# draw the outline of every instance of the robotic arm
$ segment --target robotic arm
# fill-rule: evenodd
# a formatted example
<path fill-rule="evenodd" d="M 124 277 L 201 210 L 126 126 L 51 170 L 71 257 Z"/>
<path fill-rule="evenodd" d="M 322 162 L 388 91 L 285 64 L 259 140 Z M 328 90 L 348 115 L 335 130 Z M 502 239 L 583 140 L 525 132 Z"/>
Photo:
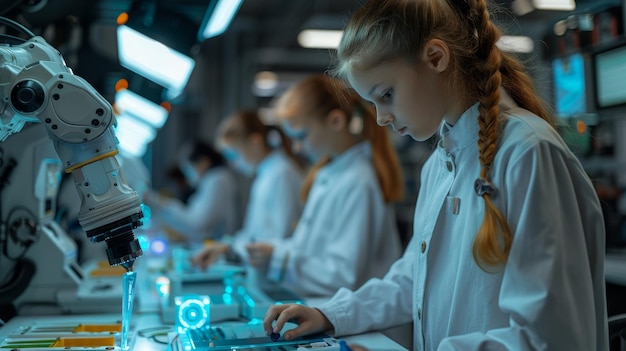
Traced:
<path fill-rule="evenodd" d="M 116 137 L 112 128 L 116 123 L 111 106 L 89 83 L 74 74 L 66 65 L 60 53 L 41 38 L 20 26 L 21 30 L 32 35 L 30 39 L 16 45 L 0 44 L 0 142 L 22 129 L 26 122 L 40 122 L 44 124 L 67 173 L 71 173 L 82 200 L 78 221 L 92 242 L 105 241 L 108 260 L 111 265 L 121 265 L 128 271 L 132 270 L 135 259 L 143 254 L 138 241 L 132 231 L 142 224 L 141 200 L 137 194 L 127 183 L 114 156 L 118 153 Z"/>

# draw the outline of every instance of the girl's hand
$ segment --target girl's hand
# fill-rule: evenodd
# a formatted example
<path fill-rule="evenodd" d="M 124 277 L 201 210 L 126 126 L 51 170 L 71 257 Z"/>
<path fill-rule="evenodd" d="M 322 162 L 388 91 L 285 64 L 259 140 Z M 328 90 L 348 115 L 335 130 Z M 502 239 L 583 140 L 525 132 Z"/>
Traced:
<path fill-rule="evenodd" d="M 308 307 L 298 304 L 284 304 L 282 305 L 275 305 L 269 308 L 264 318 L 263 324 L 267 335 L 274 333 L 280 333 L 282 329 L 287 321 L 294 320 L 299 326 L 284 333 L 283 338 L 286 340 L 291 340 L 297 337 L 334 329 L 329 320 L 318 310 L 314 308 Z"/>
<path fill-rule="evenodd" d="M 199 267 L 203 270 L 205 270 L 216 261 L 220 257 L 225 254 L 230 250 L 230 246 L 226 244 L 218 242 L 212 242 L 204 245 L 201 251 L 192 257 L 190 259 L 192 265 Z"/>
<path fill-rule="evenodd" d="M 250 265 L 255 268 L 260 269 L 268 269 L 273 250 L 273 245 L 265 243 L 251 243 L 246 246 L 248 252 Z"/>

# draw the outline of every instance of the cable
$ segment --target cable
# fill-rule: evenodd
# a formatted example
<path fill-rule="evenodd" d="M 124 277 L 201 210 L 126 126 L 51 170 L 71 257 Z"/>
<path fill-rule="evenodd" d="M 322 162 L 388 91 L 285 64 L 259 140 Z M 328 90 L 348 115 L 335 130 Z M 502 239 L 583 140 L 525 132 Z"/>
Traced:
<path fill-rule="evenodd" d="M 9 41 L 13 41 L 15 45 L 16 44 L 20 44 L 27 41 L 27 40 L 22 38 L 7 34 L 0 34 L 0 38 L 8 39 L 6 40 Z"/>
<path fill-rule="evenodd" d="M 6 245 L 7 240 L 7 230 L 5 221 L 2 216 L 3 212 L 3 205 L 2 196 L 4 189 L 9 183 L 9 179 L 11 175 L 17 166 L 18 162 L 12 157 L 10 158 L 5 166 L 4 150 L 5 149 L 0 148 L 0 167 L 4 166 L 4 170 L 0 175 L 0 244 Z"/>
<path fill-rule="evenodd" d="M 31 31 L 27 28 L 21 24 L 15 21 L 5 17 L 0 16 L 0 23 L 1 23 L 8 26 L 13 28 L 25 34 L 30 36 L 30 38 L 28 39 L 35 37 L 36 35 Z"/>
<path fill-rule="evenodd" d="M 147 338 L 157 343 L 167 345 L 168 341 L 167 336 L 169 332 L 173 331 L 171 327 L 163 326 L 159 327 L 155 327 L 143 329 L 137 331 L 137 335 L 141 337 Z M 161 339 L 165 336 L 165 340 Z"/>

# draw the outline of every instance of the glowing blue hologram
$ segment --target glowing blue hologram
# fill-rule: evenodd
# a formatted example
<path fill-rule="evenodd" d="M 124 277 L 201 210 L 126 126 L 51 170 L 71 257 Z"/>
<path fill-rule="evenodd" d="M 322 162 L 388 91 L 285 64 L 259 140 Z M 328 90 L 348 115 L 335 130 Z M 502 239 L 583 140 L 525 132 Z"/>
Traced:
<path fill-rule="evenodd" d="M 210 298 L 206 295 L 185 295 L 175 297 L 176 311 L 176 328 L 179 333 L 183 333 L 190 329 L 195 329 L 208 328 L 210 325 Z"/>

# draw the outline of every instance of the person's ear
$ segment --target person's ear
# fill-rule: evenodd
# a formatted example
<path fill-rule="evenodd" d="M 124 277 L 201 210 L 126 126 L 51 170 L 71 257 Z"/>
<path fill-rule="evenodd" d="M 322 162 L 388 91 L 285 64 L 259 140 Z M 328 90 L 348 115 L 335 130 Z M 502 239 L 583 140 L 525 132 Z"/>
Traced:
<path fill-rule="evenodd" d="M 447 68 L 450 62 L 450 52 L 449 48 L 446 43 L 439 39 L 430 39 L 424 46 L 422 53 L 422 60 L 426 63 L 427 67 L 434 70 L 439 73 L 444 72 Z"/>
<path fill-rule="evenodd" d="M 347 128 L 347 117 L 344 112 L 339 109 L 332 109 L 328 114 L 326 120 L 329 127 L 334 131 L 340 131 Z"/>

